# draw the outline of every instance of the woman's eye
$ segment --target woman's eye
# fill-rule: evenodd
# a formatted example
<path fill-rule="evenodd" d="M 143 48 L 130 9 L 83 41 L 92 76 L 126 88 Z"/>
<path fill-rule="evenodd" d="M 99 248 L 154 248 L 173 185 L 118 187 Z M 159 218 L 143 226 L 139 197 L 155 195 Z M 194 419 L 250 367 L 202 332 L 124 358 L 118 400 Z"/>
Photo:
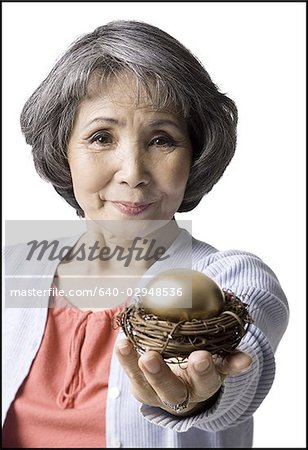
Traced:
<path fill-rule="evenodd" d="M 94 143 L 102 146 L 110 144 L 113 142 L 113 139 L 109 132 L 97 132 L 99 133 L 95 133 L 90 139 L 90 143 L 92 144 Z"/>
<path fill-rule="evenodd" d="M 154 138 L 150 143 L 150 146 L 165 147 L 175 147 L 176 145 L 175 141 L 171 138 L 164 136 Z"/>

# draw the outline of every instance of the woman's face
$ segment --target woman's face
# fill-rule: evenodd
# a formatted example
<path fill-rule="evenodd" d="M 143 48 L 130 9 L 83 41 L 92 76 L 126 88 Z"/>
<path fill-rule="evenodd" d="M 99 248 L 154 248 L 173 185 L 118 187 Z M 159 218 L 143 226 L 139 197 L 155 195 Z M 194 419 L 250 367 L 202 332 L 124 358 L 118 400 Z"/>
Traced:
<path fill-rule="evenodd" d="M 92 94 L 83 100 L 78 109 L 68 147 L 68 159 L 72 177 L 75 196 L 87 219 L 98 220 L 140 219 L 145 220 L 171 220 L 182 201 L 190 169 L 192 151 L 185 120 L 171 112 L 155 111 L 153 107 L 141 98 L 137 105 L 134 83 L 127 78 L 114 83 L 107 91 L 102 88 L 92 90 Z"/>

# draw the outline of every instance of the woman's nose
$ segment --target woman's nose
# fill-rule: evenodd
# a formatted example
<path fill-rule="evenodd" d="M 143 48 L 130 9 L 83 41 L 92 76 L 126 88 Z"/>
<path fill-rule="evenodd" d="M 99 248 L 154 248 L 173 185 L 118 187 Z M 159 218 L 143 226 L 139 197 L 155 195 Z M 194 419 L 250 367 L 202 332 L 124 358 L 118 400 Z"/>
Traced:
<path fill-rule="evenodd" d="M 145 185 L 149 184 L 151 176 L 146 155 L 144 153 L 137 151 L 127 151 L 121 154 L 118 169 L 115 176 L 118 183 L 125 184 L 129 185 L 129 187 L 134 188 L 141 185 Z"/>

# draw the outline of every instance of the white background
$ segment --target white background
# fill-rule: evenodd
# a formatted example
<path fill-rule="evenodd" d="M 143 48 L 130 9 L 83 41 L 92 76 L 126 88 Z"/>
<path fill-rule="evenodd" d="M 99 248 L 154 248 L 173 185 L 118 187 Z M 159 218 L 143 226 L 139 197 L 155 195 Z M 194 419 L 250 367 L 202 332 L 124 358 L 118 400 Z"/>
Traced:
<path fill-rule="evenodd" d="M 277 275 L 289 300 L 291 312 L 290 323 L 277 351 L 277 373 L 273 388 L 255 415 L 254 447 L 291 448 L 305 447 L 305 261 L 305 2 L 288 2 L 174 3 L 130 3 L 88 2 L 10 3 L 3 2 L 3 219 L 76 219 L 75 211 L 55 193 L 52 187 L 40 179 L 33 168 L 30 149 L 25 143 L 19 127 L 19 116 L 24 103 L 47 74 L 56 60 L 76 37 L 114 19 L 130 19 L 146 21 L 161 28 L 180 40 L 202 61 L 215 83 L 236 102 L 239 112 L 238 145 L 236 155 L 220 181 L 193 212 L 179 215 L 178 219 L 192 219 L 194 236 L 221 249 L 235 248 L 254 252 L 269 264 Z"/>

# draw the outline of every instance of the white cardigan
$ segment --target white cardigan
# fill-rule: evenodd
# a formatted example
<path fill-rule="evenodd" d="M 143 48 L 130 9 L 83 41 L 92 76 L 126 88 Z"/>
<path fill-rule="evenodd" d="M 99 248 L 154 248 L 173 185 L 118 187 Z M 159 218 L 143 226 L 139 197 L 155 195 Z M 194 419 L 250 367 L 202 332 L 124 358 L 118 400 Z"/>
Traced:
<path fill-rule="evenodd" d="M 252 357 L 253 363 L 249 371 L 244 374 L 226 377 L 220 396 L 214 406 L 208 410 L 187 418 L 179 418 L 166 412 L 159 408 L 141 404 L 133 398 L 130 392 L 129 382 L 114 353 L 111 361 L 106 416 L 107 447 L 168 448 L 224 448 L 252 448 L 253 434 L 253 423 L 252 416 L 270 390 L 275 374 L 275 364 L 274 353 L 287 326 L 289 313 L 287 300 L 274 272 L 256 256 L 250 253 L 236 250 L 219 251 L 207 244 L 195 239 L 184 229 L 167 251 L 171 257 L 166 261 L 168 268 L 177 267 L 189 267 L 205 273 L 215 279 L 220 286 L 229 288 L 248 303 L 254 322 L 238 347 Z M 19 388 L 27 375 L 41 343 L 46 324 L 49 296 L 41 296 L 33 306 L 33 298 L 24 299 L 24 304 L 15 306 L 9 290 L 19 287 L 49 290 L 59 261 L 50 261 L 46 258 L 39 261 L 29 263 L 26 259 L 29 249 L 24 243 L 6 248 L 5 259 L 6 288 L 5 293 L 6 302 L 3 318 L 3 422 Z M 157 261 L 145 274 L 153 274 L 167 268 Z M 72 247 L 77 241 L 79 236 L 69 239 L 60 239 L 61 245 Z M 24 277 L 29 273 L 38 277 Z M 117 339 L 123 339 L 122 330 Z M 32 301 L 31 307 L 27 307 L 27 302 Z M 28 267 L 32 263 L 30 272 Z"/>

